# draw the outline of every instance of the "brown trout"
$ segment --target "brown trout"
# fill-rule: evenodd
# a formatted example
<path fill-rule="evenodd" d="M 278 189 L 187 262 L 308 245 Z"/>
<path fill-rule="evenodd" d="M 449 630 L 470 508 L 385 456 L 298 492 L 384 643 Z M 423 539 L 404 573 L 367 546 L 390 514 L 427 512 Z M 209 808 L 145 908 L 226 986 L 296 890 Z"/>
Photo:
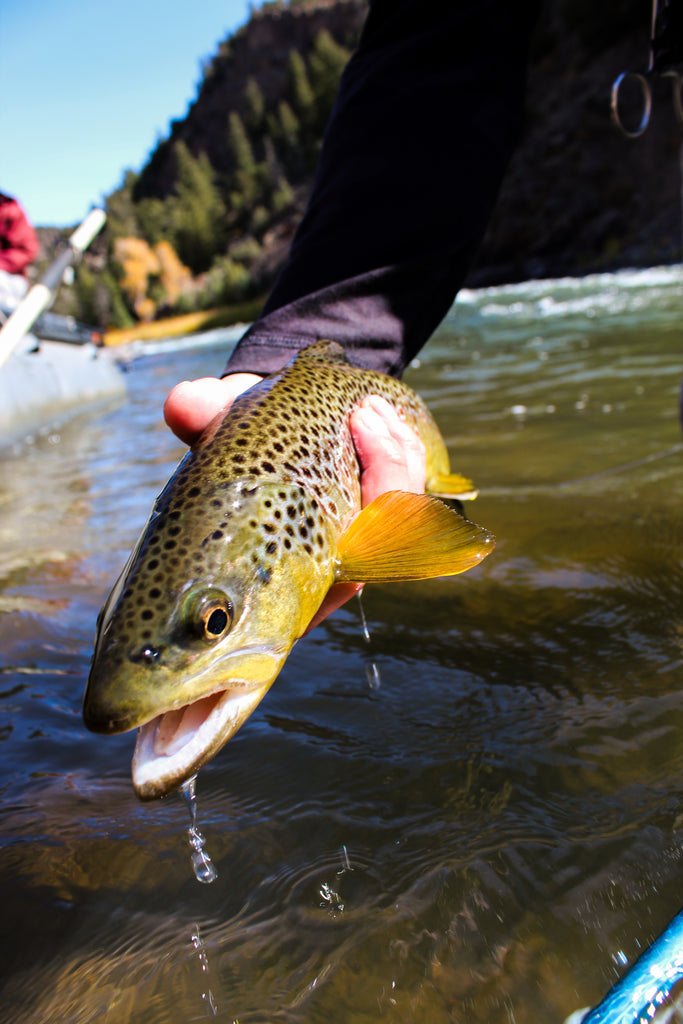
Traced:
<path fill-rule="evenodd" d="M 135 791 L 142 800 L 163 796 L 186 781 L 224 745 L 253 711 L 279 673 L 295 641 L 302 636 L 332 583 L 413 580 L 460 573 L 479 562 L 494 548 L 494 537 L 431 496 L 394 491 L 382 495 L 361 511 L 359 466 L 349 427 L 350 414 L 366 395 L 378 394 L 389 401 L 419 435 L 427 448 L 427 489 L 434 494 L 453 495 L 471 488 L 469 482 L 450 474 L 448 456 L 442 437 L 422 400 L 397 379 L 352 367 L 338 344 L 320 341 L 306 348 L 285 367 L 248 390 L 212 422 L 180 464 L 155 503 L 149 520 L 100 615 L 94 655 L 84 699 L 84 723 L 95 732 L 116 733 L 139 728 L 131 772 Z"/>

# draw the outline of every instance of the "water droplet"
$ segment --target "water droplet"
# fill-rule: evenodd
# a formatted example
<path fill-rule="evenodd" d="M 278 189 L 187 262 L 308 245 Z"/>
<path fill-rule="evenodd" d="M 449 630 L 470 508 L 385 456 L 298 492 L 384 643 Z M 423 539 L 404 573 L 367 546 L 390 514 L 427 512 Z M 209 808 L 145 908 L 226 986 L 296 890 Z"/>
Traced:
<path fill-rule="evenodd" d="M 345 906 L 339 891 L 340 887 L 340 883 L 336 883 L 335 887 L 327 882 L 322 882 L 319 890 L 319 894 L 321 898 L 320 907 L 326 909 L 331 917 L 336 917 L 344 912 Z M 353 871 L 346 845 L 342 845 L 342 863 L 340 868 L 336 873 L 338 879 L 340 879 L 348 872 Z"/>
<path fill-rule="evenodd" d="M 371 640 L 371 636 L 369 631 L 362 601 L 362 589 L 357 593 L 360 612 L 363 635 L 365 640 L 369 643 Z"/>
<path fill-rule="evenodd" d="M 366 665 L 366 676 L 368 683 L 369 689 L 375 691 L 380 689 L 381 685 L 381 677 L 377 662 L 373 661 Z"/>
<path fill-rule="evenodd" d="M 205 839 L 197 827 L 196 775 L 185 782 L 181 788 L 182 795 L 190 814 L 191 824 L 188 829 L 188 839 L 191 851 L 191 861 L 196 879 L 203 884 L 211 884 L 217 877 L 217 872 L 208 853 L 204 851 Z"/>
<path fill-rule="evenodd" d="M 190 937 L 193 948 L 196 952 L 201 971 L 204 976 L 208 976 L 209 970 L 209 962 L 204 943 L 200 934 L 199 926 L 195 924 Z M 208 1016 L 216 1017 L 218 1013 L 218 1009 L 211 989 L 207 988 L 201 995 L 202 1000 L 206 1008 Z"/>

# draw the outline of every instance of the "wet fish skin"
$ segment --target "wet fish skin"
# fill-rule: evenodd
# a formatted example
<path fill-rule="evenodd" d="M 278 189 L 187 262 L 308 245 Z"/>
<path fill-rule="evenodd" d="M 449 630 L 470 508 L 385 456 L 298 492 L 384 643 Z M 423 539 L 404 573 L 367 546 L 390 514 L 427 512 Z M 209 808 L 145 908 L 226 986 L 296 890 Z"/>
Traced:
<path fill-rule="evenodd" d="M 133 766 L 133 785 L 141 798 L 159 797 L 182 783 L 215 753 L 251 713 L 278 674 L 294 642 L 302 635 L 332 583 L 341 579 L 407 579 L 462 571 L 482 559 L 494 546 L 491 535 L 420 494 L 387 499 L 360 513 L 359 467 L 348 422 L 351 412 L 367 394 L 379 394 L 393 404 L 422 438 L 427 450 L 427 479 L 435 491 L 453 490 L 445 444 L 423 401 L 401 382 L 378 373 L 352 368 L 339 345 L 320 341 L 299 354 L 289 365 L 240 395 L 225 415 L 218 416 L 181 463 L 156 502 L 149 521 L 102 612 L 84 702 L 84 723 L 95 732 L 115 733 L 141 726 Z M 405 518 L 423 529 L 412 545 Z M 344 535 L 355 516 L 354 541 L 344 547 Z"/>

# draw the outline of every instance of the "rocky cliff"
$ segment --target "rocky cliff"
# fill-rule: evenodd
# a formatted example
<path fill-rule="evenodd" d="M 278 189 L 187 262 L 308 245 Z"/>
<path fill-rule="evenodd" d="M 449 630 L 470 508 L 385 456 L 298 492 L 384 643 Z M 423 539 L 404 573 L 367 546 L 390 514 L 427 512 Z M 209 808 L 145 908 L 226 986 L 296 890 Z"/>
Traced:
<path fill-rule="evenodd" d="M 649 11 L 646 3 L 616 3 L 600 14 L 579 0 L 547 3 L 530 61 L 526 130 L 508 172 L 500 199 L 470 282 L 486 283 L 674 261 L 681 258 L 680 130 L 673 114 L 669 82 L 656 85 L 651 126 L 637 141 L 621 138 L 609 119 L 610 85 L 623 69 L 643 69 L 647 63 L 649 40 Z M 174 124 L 169 140 L 161 144 L 139 176 L 137 195 L 165 196 L 174 187 L 173 143 L 181 138 L 194 153 L 205 151 L 218 170 L 228 167 L 225 126 L 226 110 L 244 111 L 244 84 L 251 75 L 258 81 L 267 103 L 272 105 L 285 93 L 288 55 L 293 48 L 305 53 L 322 27 L 349 46 L 357 36 L 366 9 L 362 0 L 312 0 L 294 5 L 274 3 L 255 11 L 246 27 L 221 46 L 185 119 Z"/>
<path fill-rule="evenodd" d="M 645 70 L 649 47 L 648 13 L 645 9 L 624 28 L 617 17 L 604 33 L 604 38 L 582 37 L 581 32 L 554 35 L 552 43 L 530 66 L 526 130 L 514 156 L 472 278 L 475 283 L 518 280 L 542 276 L 579 275 L 598 270 L 672 262 L 681 260 L 681 129 L 674 116 L 670 82 L 655 82 L 651 122 L 645 134 L 635 140 L 622 137 L 611 122 L 609 108 L 611 85 L 619 73 L 627 69 Z"/>
<path fill-rule="evenodd" d="M 315 70 L 311 57 L 322 31 L 338 51 L 325 51 L 332 64 L 355 44 L 366 12 L 365 0 L 276 0 L 255 10 L 244 27 L 219 45 L 185 118 L 173 122 L 168 138 L 160 143 L 143 169 L 109 199 L 109 232 L 94 245 L 88 302 L 73 311 L 103 323 L 115 321 L 116 303 L 126 317 L 141 315 L 129 296 L 121 295 L 117 283 L 124 277 L 114 258 L 116 237 L 129 234 L 146 240 L 152 248 L 164 237 L 192 267 L 179 242 L 180 192 L 196 220 L 207 205 L 194 185 L 181 182 L 180 156 L 223 213 L 206 215 L 211 222 L 227 225 L 208 262 L 195 268 L 181 302 L 174 307 L 160 291 L 159 275 L 151 275 L 142 302 L 148 305 L 152 287 L 163 297 L 150 304 L 157 316 L 263 296 L 282 262 L 305 202 L 321 126 L 306 129 L 306 117 L 292 90 L 292 53 L 298 54 L 310 73 Z M 473 286 L 681 261 L 681 130 L 674 116 L 670 82 L 655 82 L 651 127 L 635 141 L 623 138 L 609 120 L 610 87 L 620 71 L 648 66 L 650 9 L 647 0 L 617 0 L 606 6 L 586 0 L 546 0 L 530 57 L 526 125 L 477 260 L 467 283 Z M 248 176 L 235 165 L 235 135 L 230 136 L 231 119 L 254 125 L 247 92 L 254 86 L 264 109 L 258 131 L 251 131 Z M 299 116 L 288 156 L 284 108 L 290 105 Z M 211 192 L 198 162 L 208 158 L 218 192 Z M 457 125 L 452 125 L 452 137 L 443 144 L 457 144 Z M 298 159 L 297 149 L 309 145 L 306 158 Z M 239 197 L 240 173 L 247 182 Z"/>

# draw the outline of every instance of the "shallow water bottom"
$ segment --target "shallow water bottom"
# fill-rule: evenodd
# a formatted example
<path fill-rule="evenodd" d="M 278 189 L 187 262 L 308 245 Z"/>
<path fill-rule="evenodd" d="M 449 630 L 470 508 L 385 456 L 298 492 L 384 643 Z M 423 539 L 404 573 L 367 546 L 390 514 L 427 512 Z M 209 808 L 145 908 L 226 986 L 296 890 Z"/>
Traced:
<path fill-rule="evenodd" d="M 83 731 L 80 709 L 96 614 L 180 451 L 159 420 L 160 401 L 176 379 L 220 371 L 224 353 L 210 350 L 144 359 L 132 365 L 125 405 L 73 423 L 0 461 L 0 821 L 0 898 L 3 910 L 0 1018 L 18 1024 L 104 1022 L 159 1024 L 205 1020 L 350 1024 L 562 1022 L 574 1010 L 594 1004 L 683 905 L 681 853 L 683 566 L 681 555 L 682 449 L 675 408 L 680 369 L 680 284 L 673 276 L 648 288 L 609 283 L 610 307 L 603 284 L 569 298 L 563 290 L 476 293 L 441 329 L 407 378 L 428 400 L 450 446 L 453 469 L 473 477 L 482 491 L 469 514 L 498 537 L 496 552 L 474 571 L 455 579 L 366 588 L 363 604 L 371 639 L 364 639 L 358 606 L 352 602 L 300 643 L 258 711 L 197 779 L 199 824 L 219 876 L 212 885 L 198 885 L 191 870 L 187 810 L 177 796 L 149 806 L 136 803 L 128 778 L 133 736 L 96 738 Z"/>

